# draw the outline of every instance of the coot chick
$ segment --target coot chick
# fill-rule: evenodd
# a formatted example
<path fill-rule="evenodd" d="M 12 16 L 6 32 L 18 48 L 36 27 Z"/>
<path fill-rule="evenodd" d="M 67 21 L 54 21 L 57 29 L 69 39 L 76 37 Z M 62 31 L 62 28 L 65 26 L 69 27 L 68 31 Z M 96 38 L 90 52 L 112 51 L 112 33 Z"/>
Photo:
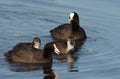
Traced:
<path fill-rule="evenodd" d="M 73 38 L 75 41 L 75 48 L 79 48 L 79 45 L 80 47 L 83 43 L 83 42 L 86 38 L 86 33 L 82 27 L 80 27 L 79 22 L 79 17 L 77 13 L 76 12 L 72 12 L 72 14 L 71 12 L 69 17 L 70 25 L 69 23 L 63 24 L 55 28 L 50 31 L 52 38 L 55 40 L 65 41 L 66 40 L 70 37 L 74 37 Z"/>
<path fill-rule="evenodd" d="M 16 63 L 35 63 L 33 64 L 40 63 L 51 63 L 52 61 L 52 55 L 51 55 L 53 50 L 55 50 L 51 48 L 46 46 L 44 47 L 43 51 L 39 50 L 40 40 L 39 38 L 34 38 L 33 41 L 33 43 L 20 43 L 15 46 L 14 46 L 12 50 L 8 51 L 8 53 L 4 54 L 6 59 L 11 62 Z"/>

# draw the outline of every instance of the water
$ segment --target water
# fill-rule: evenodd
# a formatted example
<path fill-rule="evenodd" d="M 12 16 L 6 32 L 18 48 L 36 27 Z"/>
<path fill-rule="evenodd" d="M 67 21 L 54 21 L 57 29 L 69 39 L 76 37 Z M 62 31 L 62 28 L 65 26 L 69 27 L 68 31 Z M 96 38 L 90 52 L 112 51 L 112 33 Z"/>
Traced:
<path fill-rule="evenodd" d="M 31 41 L 33 37 L 37 36 L 41 38 L 42 42 L 42 44 L 41 48 L 43 48 L 45 43 L 52 41 L 50 36 L 49 31 L 50 30 L 57 26 L 66 22 L 67 24 L 68 20 L 68 16 L 70 12 L 74 11 L 78 13 L 80 18 L 80 24 L 85 30 L 87 34 L 87 40 L 78 53 L 78 59 L 72 64 L 67 64 L 67 62 L 56 62 L 54 61 L 52 66 L 53 72 L 57 74 L 57 79 L 74 79 L 72 78 L 79 79 L 120 79 L 120 52 L 120 48 L 119 50 L 120 44 L 120 40 L 119 42 L 120 34 L 120 30 L 119 32 L 120 26 L 120 21 L 119 23 L 120 17 L 120 4 L 119 6 L 120 1 L 118 0 L 91 0 L 87 1 L 81 0 L 31 0 L 0 0 L 0 78 L 5 79 L 42 79 L 47 77 L 45 76 L 50 76 L 52 75 L 47 75 L 43 73 L 43 69 L 41 67 L 37 69 L 37 67 L 34 71 L 34 66 L 29 66 L 33 68 L 33 70 L 29 71 L 26 69 L 30 67 L 25 67 L 26 71 L 22 71 L 22 67 L 20 66 L 21 67 L 21 71 L 17 71 L 17 66 L 16 66 L 5 61 L 3 54 L 4 54 L 8 51 L 16 44 L 20 42 L 26 42 Z"/>

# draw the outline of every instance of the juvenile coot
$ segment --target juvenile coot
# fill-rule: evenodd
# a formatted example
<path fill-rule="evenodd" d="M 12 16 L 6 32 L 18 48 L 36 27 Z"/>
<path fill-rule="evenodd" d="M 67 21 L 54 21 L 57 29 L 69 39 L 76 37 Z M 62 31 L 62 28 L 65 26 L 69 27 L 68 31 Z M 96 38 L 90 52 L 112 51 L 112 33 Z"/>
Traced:
<path fill-rule="evenodd" d="M 9 61 L 15 63 L 48 63 L 52 62 L 52 55 L 51 55 L 53 50 L 55 50 L 50 47 L 45 46 L 42 52 L 40 49 L 39 51 L 40 39 L 36 37 L 36 38 L 33 39 L 33 43 L 20 43 L 15 46 L 14 46 L 12 50 L 8 51 L 8 53 L 4 54 L 5 58 Z"/>

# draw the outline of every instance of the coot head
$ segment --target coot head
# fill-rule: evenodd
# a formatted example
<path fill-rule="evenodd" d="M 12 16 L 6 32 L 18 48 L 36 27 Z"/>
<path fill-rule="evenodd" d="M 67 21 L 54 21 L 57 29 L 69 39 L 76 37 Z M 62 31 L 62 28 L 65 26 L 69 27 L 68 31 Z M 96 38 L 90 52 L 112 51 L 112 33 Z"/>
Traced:
<path fill-rule="evenodd" d="M 69 22 L 71 23 L 73 20 L 74 22 L 79 24 L 79 17 L 77 13 L 75 12 L 71 12 L 69 16 Z"/>
<path fill-rule="evenodd" d="M 38 37 L 34 37 L 36 38 L 33 38 L 33 42 L 32 43 L 34 48 L 39 49 L 40 47 L 41 41 Z"/>

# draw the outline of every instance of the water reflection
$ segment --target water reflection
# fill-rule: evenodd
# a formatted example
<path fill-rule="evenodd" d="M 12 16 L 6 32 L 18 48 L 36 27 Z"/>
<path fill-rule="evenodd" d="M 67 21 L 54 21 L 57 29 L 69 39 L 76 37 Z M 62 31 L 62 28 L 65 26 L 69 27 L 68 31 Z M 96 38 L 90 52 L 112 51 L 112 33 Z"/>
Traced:
<path fill-rule="evenodd" d="M 67 71 L 70 72 L 79 72 L 79 69 L 76 67 L 74 67 L 74 63 L 68 63 Z"/>
<path fill-rule="evenodd" d="M 79 57 L 79 56 L 78 52 L 74 52 L 76 53 L 69 53 L 65 55 L 61 55 L 57 56 L 59 55 L 54 55 L 55 62 L 60 63 L 65 63 L 63 62 L 67 63 L 67 71 L 70 72 L 79 72 L 79 70 L 76 66 L 75 68 L 75 64 L 77 60 Z M 77 55 L 76 56 L 76 54 L 77 54 Z"/>
<path fill-rule="evenodd" d="M 51 71 L 51 64 L 10 64 L 9 67 L 11 71 L 14 71 L 14 72 L 30 72 L 30 71 L 35 71 L 35 70 L 44 70 L 47 73 L 48 72 Z M 44 69 L 46 69 L 44 70 Z M 46 71 L 45 70 L 46 70 Z"/>
<path fill-rule="evenodd" d="M 47 74 L 46 77 L 45 75 L 43 79 L 58 79 L 58 73 L 57 72 L 53 72 L 49 74 Z"/>
<path fill-rule="evenodd" d="M 44 64 L 43 67 L 43 73 L 46 74 L 48 75 L 45 75 L 43 79 L 57 79 L 58 74 L 52 70 L 52 63 L 48 63 L 50 64 Z"/>
<path fill-rule="evenodd" d="M 78 57 L 74 56 L 74 54 L 70 53 L 68 54 L 67 55 L 67 60 L 68 68 L 67 66 L 68 70 L 66 71 L 71 72 L 78 72 L 80 70 L 76 69 L 75 70 L 74 64 Z"/>
<path fill-rule="evenodd" d="M 42 78 L 45 79 L 57 79 L 58 75 L 58 73 L 53 71 L 52 68 L 52 63 L 42 64 L 17 64 L 9 63 L 9 67 L 11 71 L 18 72 L 28 72 L 38 70 L 43 70 L 43 74 L 47 74 Z"/>

